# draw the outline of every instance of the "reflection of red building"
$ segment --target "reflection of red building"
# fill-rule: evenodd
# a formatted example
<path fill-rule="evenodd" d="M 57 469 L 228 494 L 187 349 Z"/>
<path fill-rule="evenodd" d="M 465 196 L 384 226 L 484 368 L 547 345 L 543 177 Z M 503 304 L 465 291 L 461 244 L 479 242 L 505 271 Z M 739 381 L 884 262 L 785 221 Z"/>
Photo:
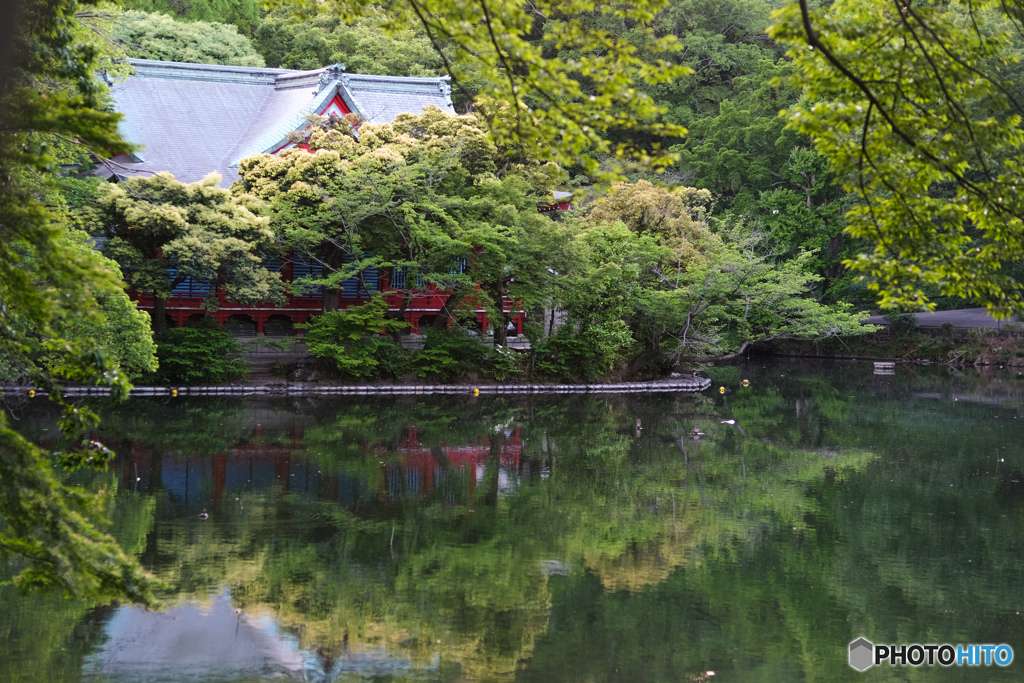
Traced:
<path fill-rule="evenodd" d="M 434 489 L 447 471 L 464 472 L 467 476 L 467 484 L 472 489 L 482 479 L 485 468 L 491 456 L 491 445 L 485 440 L 472 445 L 458 446 L 445 445 L 434 448 L 424 446 L 419 442 L 416 428 L 412 425 L 402 443 L 397 450 L 402 462 L 401 473 L 396 473 L 393 467 L 390 473 L 404 475 L 404 484 L 394 476 L 386 477 L 385 484 L 389 493 L 396 495 L 402 493 L 423 493 Z M 499 467 L 507 473 L 518 470 L 522 445 L 518 427 L 506 438 L 499 455 Z"/>
<path fill-rule="evenodd" d="M 120 468 L 124 490 L 164 490 L 184 504 L 214 505 L 226 499 L 228 491 L 276 486 L 283 492 L 329 499 L 347 505 L 378 496 L 421 495 L 437 489 L 454 472 L 464 493 L 469 494 L 483 477 L 491 456 L 491 445 L 486 437 L 472 445 L 426 447 L 419 442 L 415 426 L 411 427 L 401 445 L 392 454 L 379 444 L 366 446 L 367 457 L 375 458 L 398 455 L 399 467 L 388 465 L 380 488 L 375 495 L 363 475 L 345 472 L 329 473 L 316 463 L 300 457 L 304 448 L 301 427 L 296 426 L 290 443 L 265 443 L 257 426 L 254 440 L 229 447 L 225 451 L 208 456 L 156 454 L 147 444 L 137 441 L 119 446 L 117 464 Z M 519 432 L 516 428 L 507 435 L 498 455 L 500 490 L 510 486 L 518 471 L 522 447 Z"/>

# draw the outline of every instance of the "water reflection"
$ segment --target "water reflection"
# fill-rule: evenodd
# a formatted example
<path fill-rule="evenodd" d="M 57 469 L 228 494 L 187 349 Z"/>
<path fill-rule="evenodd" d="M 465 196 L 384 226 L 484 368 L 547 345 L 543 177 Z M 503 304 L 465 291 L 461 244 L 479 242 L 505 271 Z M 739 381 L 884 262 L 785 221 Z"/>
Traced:
<path fill-rule="evenodd" d="M 308 681 L 332 681 L 348 676 L 374 677 L 430 674 L 438 669 L 437 658 L 431 665 L 419 666 L 396 652 L 377 647 L 345 648 L 342 657 L 335 658 L 302 649 L 295 633 L 281 627 L 273 612 L 251 613 L 233 607 L 230 590 L 226 588 L 203 603 L 191 599 L 159 612 L 124 606 L 115 609 L 104 626 L 104 644 L 84 660 L 84 678 L 153 683 L 195 681 L 203 682 L 272 679 L 290 679 Z"/>
<path fill-rule="evenodd" d="M 148 614 L 126 607 L 98 608 L 0 593 L 5 644 L 0 666 L 2 680 L 260 680 L 278 677 L 312 680 L 700 680 L 714 670 L 721 680 L 838 680 L 862 676 L 846 666 L 846 643 L 861 635 L 878 642 L 1004 642 L 1023 647 L 1024 576 L 1019 561 L 1024 492 L 1021 414 L 1024 384 L 1010 376 L 953 376 L 943 369 L 898 369 L 894 376 L 874 376 L 870 365 L 801 366 L 796 363 L 767 363 L 712 370 L 725 395 L 431 399 L 228 401 L 143 400 L 106 411 L 103 434 L 121 454 L 111 472 L 84 483 L 110 492 L 113 533 L 152 571 L 169 582 L 168 612 Z M 25 415 L 25 430 L 45 440 L 46 415 Z M 910 671 L 873 669 L 870 678 L 903 680 Z M 1012 669 L 971 672 L 983 678 L 1016 678 Z M 929 678 L 962 677 L 955 669 L 920 671 Z"/>

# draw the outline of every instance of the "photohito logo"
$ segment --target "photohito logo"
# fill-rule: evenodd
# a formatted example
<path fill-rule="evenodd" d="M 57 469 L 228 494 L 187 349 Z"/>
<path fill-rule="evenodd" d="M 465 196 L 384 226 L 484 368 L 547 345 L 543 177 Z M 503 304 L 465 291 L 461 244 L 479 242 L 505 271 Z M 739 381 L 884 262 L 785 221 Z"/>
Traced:
<path fill-rule="evenodd" d="M 1005 644 L 996 645 L 986 644 L 954 645 L 946 644 L 876 645 L 864 638 L 858 638 L 849 644 L 849 665 L 859 671 L 864 671 L 873 666 L 887 661 L 890 666 L 903 666 L 940 665 L 946 667 L 954 665 L 959 666 L 1009 666 L 1013 660 L 1013 649 Z"/>

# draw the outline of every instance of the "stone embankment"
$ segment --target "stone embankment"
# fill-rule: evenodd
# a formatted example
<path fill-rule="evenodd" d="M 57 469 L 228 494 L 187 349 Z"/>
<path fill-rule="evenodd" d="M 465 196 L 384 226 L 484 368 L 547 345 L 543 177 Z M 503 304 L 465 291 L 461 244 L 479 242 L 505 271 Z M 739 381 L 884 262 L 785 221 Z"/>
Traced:
<path fill-rule="evenodd" d="M 238 396 L 319 396 L 342 395 L 492 395 L 646 393 L 665 392 L 700 392 L 710 387 L 711 379 L 693 376 L 646 382 L 591 384 L 502 384 L 476 385 L 352 385 L 332 386 L 310 383 L 270 383 L 255 385 L 194 386 L 190 387 L 136 387 L 131 392 L 131 397 Z M 111 391 L 101 387 L 66 387 L 63 391 L 64 396 L 70 398 L 108 396 Z M 36 396 L 45 396 L 44 392 L 19 387 L 4 390 L 24 394 L 30 391 Z"/>

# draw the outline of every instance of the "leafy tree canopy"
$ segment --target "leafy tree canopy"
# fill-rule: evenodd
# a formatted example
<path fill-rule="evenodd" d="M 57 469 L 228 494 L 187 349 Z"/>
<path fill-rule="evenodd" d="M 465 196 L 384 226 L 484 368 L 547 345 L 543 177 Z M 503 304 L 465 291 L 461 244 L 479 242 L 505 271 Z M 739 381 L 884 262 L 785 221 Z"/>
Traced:
<path fill-rule="evenodd" d="M 117 273 L 101 258 L 87 257 L 80 242 L 68 236 L 63 206 L 53 200 L 63 154 L 72 146 L 109 156 L 129 149 L 116 133 L 117 116 L 101 109 L 101 87 L 93 80 L 97 48 L 76 40 L 76 15 L 90 7 L 71 0 L 34 0 L 20 3 L 3 27 L 0 79 L 0 358 L 6 368 L 13 362 L 60 402 L 60 380 L 106 385 L 122 398 L 130 387 L 124 374 L 109 365 L 101 344 L 91 335 L 69 334 L 68 321 L 94 331 L 117 316 L 105 317 L 99 300 L 116 296 L 120 289 Z M 123 598 L 153 604 L 152 584 L 111 538 L 98 532 L 95 525 L 102 517 L 98 498 L 60 481 L 48 456 L 8 427 L 6 416 L 0 415 L 0 552 L 21 557 L 17 583 L 26 588 L 60 587 L 70 594 L 95 598 Z M 86 408 L 68 406 L 61 427 L 70 444 L 56 459 L 67 468 L 87 466 L 102 470 L 113 454 L 99 443 L 83 437 L 96 423 L 95 415 Z M 37 365 L 32 355 L 38 344 L 61 359 L 48 365 Z M 109 307 L 132 317 L 127 308 L 116 302 Z"/>
<path fill-rule="evenodd" d="M 309 150 L 295 149 L 276 155 L 256 155 L 240 162 L 240 179 L 232 190 L 241 197 L 253 195 L 269 204 L 273 226 L 287 245 L 321 258 L 326 273 L 312 284 L 326 285 L 325 309 L 336 308 L 336 289 L 344 279 L 360 279 L 367 267 L 392 267 L 407 271 L 407 304 L 418 278 L 453 292 L 439 325 L 469 296 L 477 296 L 473 283 L 481 283 L 486 298 L 476 301 L 493 313 L 493 322 L 502 319 L 502 296 L 535 292 L 542 264 L 528 258 L 520 246 L 550 221 L 536 210 L 561 176 L 556 166 L 533 163 L 511 164 L 493 143 L 476 116 L 451 116 L 434 107 L 419 115 L 401 114 L 391 124 L 361 125 L 356 139 L 348 122 L 318 118 L 308 139 Z"/>
<path fill-rule="evenodd" d="M 342 63 L 353 73 L 360 73 L 399 76 L 435 76 L 443 73 L 444 63 L 422 30 L 407 29 L 388 34 L 380 27 L 383 17 L 376 14 L 356 19 L 351 25 L 335 15 L 321 12 L 307 16 L 299 15 L 291 8 L 279 8 L 268 14 L 260 23 L 253 36 L 253 44 L 269 66 L 296 69 L 317 69 L 329 64 Z"/>
<path fill-rule="evenodd" d="M 170 173 L 161 173 L 149 178 L 133 177 L 123 185 L 104 185 L 98 200 L 98 215 L 93 230 L 109 237 L 103 251 L 120 266 L 128 283 L 137 291 L 151 292 L 157 302 L 153 326 L 160 331 L 165 323 L 163 305 L 174 287 L 188 279 L 211 284 L 207 308 L 217 307 L 213 285 L 221 285 L 229 299 L 243 303 L 281 300 L 279 275 L 262 268 L 263 259 L 273 248 L 273 235 L 266 218 L 261 218 L 250 209 L 257 207 L 231 197 L 228 191 L 215 186 L 220 179 L 216 174 L 187 185 L 176 181 Z"/>
<path fill-rule="evenodd" d="M 787 112 L 790 127 L 814 139 L 820 151 L 829 158 L 847 190 L 856 193 L 861 202 L 847 213 L 848 233 L 874 244 L 873 250 L 850 261 L 880 294 L 883 307 L 933 308 L 935 304 L 927 289 L 974 300 L 1001 317 L 1024 310 L 1024 284 L 1011 264 L 1024 258 L 1024 189 L 1019 186 L 1024 135 L 1020 123 L 1024 112 L 1018 92 L 1016 57 L 1024 14 L 1017 3 L 955 2 L 925 5 L 842 0 L 814 10 L 803 0 L 779 11 L 771 34 L 788 45 L 797 68 L 793 84 L 806 89 L 810 99 Z"/>
<path fill-rule="evenodd" d="M 246 36 L 239 34 L 236 28 L 226 24 L 207 21 L 184 22 L 175 20 L 166 14 L 146 13 L 133 10 L 126 12 L 110 25 L 111 36 L 120 43 L 124 51 L 131 57 L 167 61 L 261 67 L 266 64 Z"/>
<path fill-rule="evenodd" d="M 214 22 L 235 25 L 242 34 L 251 36 L 260 18 L 260 4 L 258 0 L 118 0 L 119 4 L 128 9 L 148 13 L 172 16 L 179 20 L 189 22 Z"/>
<path fill-rule="evenodd" d="M 638 234 L 646 233 L 655 236 L 658 243 L 671 248 L 678 258 L 682 268 L 695 260 L 704 260 L 703 252 L 716 238 L 710 233 L 706 220 L 711 198 L 710 191 L 684 187 L 677 187 L 669 189 L 658 187 L 644 179 L 634 183 L 621 183 L 613 185 L 611 194 L 597 200 L 589 210 L 588 219 L 591 223 L 613 223 L 621 220 L 625 225 Z"/>
<path fill-rule="evenodd" d="M 688 68 L 658 60 L 649 62 L 637 55 L 634 44 L 610 31 L 596 26 L 586 18 L 593 14 L 618 17 L 638 25 L 636 30 L 648 37 L 653 52 L 671 52 L 683 49 L 674 35 L 657 36 L 649 24 L 668 0 L 608 4 L 518 1 L 498 7 L 462 0 L 437 0 L 425 3 L 383 3 L 386 31 L 421 27 L 443 58 L 456 90 L 466 90 L 468 81 L 480 87 L 475 94 L 476 108 L 500 144 L 510 150 L 520 144 L 563 166 L 577 164 L 588 173 L 604 173 L 631 165 L 659 169 L 671 160 L 659 142 L 685 134 L 684 128 L 658 120 L 664 110 L 637 85 L 669 82 L 689 72 Z M 337 0 L 325 4 L 348 23 L 372 14 L 378 4 L 365 0 Z M 545 34 L 551 38 L 554 49 L 548 49 L 536 39 Z M 635 140 L 638 131 L 645 135 L 641 145 Z M 613 162 L 602 168 L 602 161 Z"/>
<path fill-rule="evenodd" d="M 630 376 L 648 364 L 741 352 L 750 343 L 782 338 L 811 338 L 868 331 L 847 305 L 823 306 L 812 294 L 819 277 L 807 271 L 813 253 L 804 251 L 789 259 L 780 259 L 774 240 L 759 231 L 730 223 L 721 224 L 717 233 L 711 232 L 702 217 L 709 193 L 691 188 L 660 190 L 643 180 L 632 186 L 618 186 L 614 194 L 595 203 L 586 224 L 577 227 L 567 221 L 563 238 L 565 255 L 555 300 L 566 313 L 566 324 L 553 341 L 543 343 L 536 353 L 549 372 L 587 377 L 606 373 L 618 365 Z"/>

